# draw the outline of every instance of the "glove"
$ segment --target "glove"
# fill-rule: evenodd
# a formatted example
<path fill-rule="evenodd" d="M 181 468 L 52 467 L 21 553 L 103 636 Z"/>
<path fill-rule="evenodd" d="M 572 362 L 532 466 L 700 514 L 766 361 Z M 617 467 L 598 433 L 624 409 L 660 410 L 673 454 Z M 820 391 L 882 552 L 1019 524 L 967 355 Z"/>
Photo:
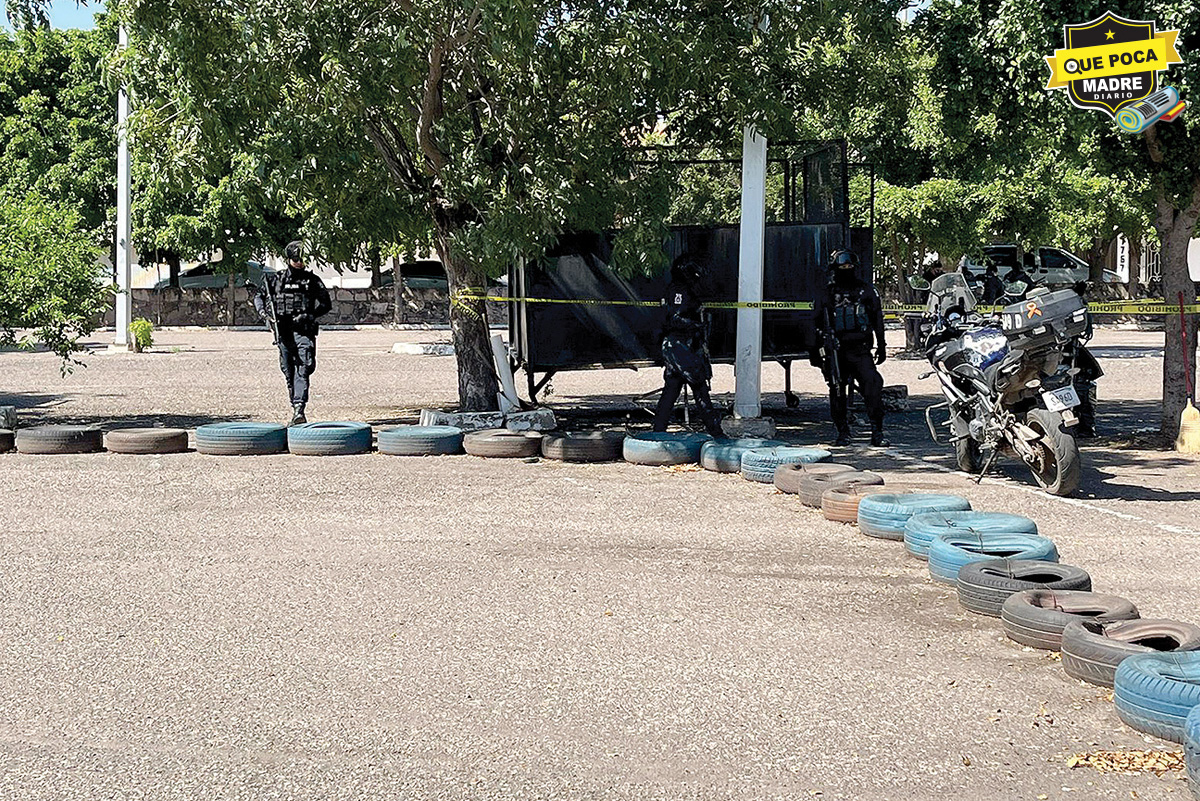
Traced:
<path fill-rule="evenodd" d="M 880 365 L 885 362 L 887 357 L 886 346 L 880 345 L 877 350 L 876 354 L 875 363 L 876 365 Z"/>
<path fill-rule="evenodd" d="M 817 350 L 811 350 L 809 353 L 809 362 L 811 366 L 818 368 L 823 368 L 824 362 L 820 352 Z"/>
<path fill-rule="evenodd" d="M 296 325 L 303 327 L 309 326 L 315 321 L 312 315 L 306 313 L 302 313 L 297 315 L 293 318 Z"/>

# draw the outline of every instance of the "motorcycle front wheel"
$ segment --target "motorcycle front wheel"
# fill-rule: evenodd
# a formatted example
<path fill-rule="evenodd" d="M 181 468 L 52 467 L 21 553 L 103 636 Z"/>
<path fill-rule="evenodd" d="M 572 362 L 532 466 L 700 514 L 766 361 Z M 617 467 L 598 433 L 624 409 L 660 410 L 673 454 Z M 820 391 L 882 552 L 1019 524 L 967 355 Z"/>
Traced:
<path fill-rule="evenodd" d="M 1075 437 L 1066 430 L 1060 414 L 1044 409 L 1032 409 L 1026 416 L 1026 425 L 1042 436 L 1033 446 L 1036 452 L 1036 458 L 1029 466 L 1037 483 L 1049 493 L 1058 496 L 1069 496 L 1079 488 L 1081 477 L 1081 466 L 1079 450 Z"/>
<path fill-rule="evenodd" d="M 969 437 L 963 437 L 954 443 L 957 467 L 961 471 L 972 474 L 977 474 L 981 471 L 983 464 L 981 445 L 977 441 Z"/>

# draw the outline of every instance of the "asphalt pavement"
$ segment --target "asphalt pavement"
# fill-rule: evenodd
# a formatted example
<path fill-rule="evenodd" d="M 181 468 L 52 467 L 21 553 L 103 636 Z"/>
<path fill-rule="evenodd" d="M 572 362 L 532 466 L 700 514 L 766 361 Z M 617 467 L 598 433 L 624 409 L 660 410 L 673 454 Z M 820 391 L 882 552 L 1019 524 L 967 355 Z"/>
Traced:
<path fill-rule="evenodd" d="M 1180 750 L 1122 725 L 1108 691 L 1070 680 L 1054 657 L 1006 641 L 997 620 L 971 615 L 897 543 L 871 539 L 800 506 L 796 498 L 731 475 L 632 466 L 384 456 L 219 458 L 192 453 L 168 456 L 0 456 L 4 557 L 0 570 L 0 797 L 19 799 L 525 798 L 1187 799 L 1182 772 L 1115 774 L 1067 764 L 1072 755 L 1103 750 Z M 1084 485 L 1076 499 L 1050 499 L 1011 463 L 978 485 L 952 470 L 947 448 L 931 442 L 920 413 L 937 391 L 918 360 L 891 359 L 883 368 L 888 383 L 909 386 L 914 410 L 888 418 L 893 447 L 839 449 L 835 458 L 882 472 L 890 486 L 961 493 L 978 509 L 1027 514 L 1058 545 L 1063 561 L 1090 570 L 1097 589 L 1134 599 L 1144 615 L 1200 622 L 1198 461 L 1146 446 L 1159 415 L 1162 334 L 1101 331 L 1101 440 L 1084 448 Z M 153 353 L 95 355 L 65 377 L 52 354 L 0 352 L 0 404 L 16 404 L 23 424 L 72 421 L 113 427 L 159 423 L 189 427 L 217 420 L 283 420 L 288 410 L 275 355 L 263 332 L 159 331 Z M 380 426 L 414 421 L 419 408 L 452 405 L 456 391 L 453 358 L 391 354 L 393 342 L 445 342 L 448 333 L 365 330 L 322 333 L 310 419 L 362 419 Z M 546 400 L 567 426 L 608 425 L 649 428 L 644 394 L 661 383 L 660 371 L 604 370 L 558 375 Z M 800 408 L 785 408 L 780 367 L 764 367 L 765 404 L 786 440 L 810 446 L 831 441 L 819 373 L 796 365 Z M 713 385 L 719 403 L 732 398 L 732 370 L 719 366 Z"/>

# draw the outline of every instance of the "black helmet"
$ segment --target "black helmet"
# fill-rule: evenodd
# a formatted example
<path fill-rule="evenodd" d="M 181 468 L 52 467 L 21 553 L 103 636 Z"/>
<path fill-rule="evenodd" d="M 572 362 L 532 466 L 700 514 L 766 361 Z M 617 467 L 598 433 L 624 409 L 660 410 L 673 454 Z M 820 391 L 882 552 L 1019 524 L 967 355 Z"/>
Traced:
<path fill-rule="evenodd" d="M 699 260 L 690 254 L 685 253 L 674 260 L 671 269 L 671 280 L 682 282 L 698 282 L 704 277 L 705 269 Z"/>
<path fill-rule="evenodd" d="M 848 269 L 852 270 L 859 266 L 859 260 L 856 254 L 851 251 L 842 249 L 833 252 L 830 257 L 830 268 L 835 270 Z"/>
<path fill-rule="evenodd" d="M 302 242 L 297 240 L 288 243 L 285 249 L 285 256 L 288 261 L 302 261 Z"/>

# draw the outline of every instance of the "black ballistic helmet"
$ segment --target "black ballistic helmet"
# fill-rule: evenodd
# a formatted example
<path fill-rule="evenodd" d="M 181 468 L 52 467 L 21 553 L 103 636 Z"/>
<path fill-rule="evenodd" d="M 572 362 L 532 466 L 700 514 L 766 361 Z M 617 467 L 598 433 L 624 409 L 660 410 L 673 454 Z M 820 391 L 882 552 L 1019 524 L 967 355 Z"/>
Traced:
<path fill-rule="evenodd" d="M 302 261 L 302 243 L 299 240 L 288 243 L 285 249 L 285 256 L 288 261 Z"/>
<path fill-rule="evenodd" d="M 671 273 L 672 280 L 682 282 L 698 282 L 703 278 L 705 271 L 704 266 L 694 256 L 685 253 L 677 258 L 672 264 Z"/>
<path fill-rule="evenodd" d="M 835 250 L 830 257 L 830 268 L 834 270 L 853 270 L 859 266 L 859 260 L 856 254 L 848 250 Z"/>

